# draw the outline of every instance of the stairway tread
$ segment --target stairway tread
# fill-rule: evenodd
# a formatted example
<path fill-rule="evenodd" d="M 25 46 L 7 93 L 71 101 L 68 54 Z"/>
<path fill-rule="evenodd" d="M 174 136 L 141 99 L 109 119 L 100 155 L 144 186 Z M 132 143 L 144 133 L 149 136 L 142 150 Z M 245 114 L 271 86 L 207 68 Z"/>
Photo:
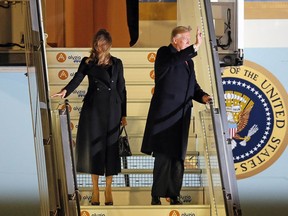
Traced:
<path fill-rule="evenodd" d="M 96 215 L 100 215 L 119 216 L 123 215 L 128 216 L 132 215 L 143 216 L 161 216 L 161 215 L 165 216 L 169 215 L 176 216 L 180 215 L 191 216 L 210 216 L 210 205 L 180 205 L 182 206 L 176 205 L 164 205 L 152 206 L 150 205 L 146 206 L 142 206 L 138 205 L 136 206 L 81 206 L 81 216 Z"/>

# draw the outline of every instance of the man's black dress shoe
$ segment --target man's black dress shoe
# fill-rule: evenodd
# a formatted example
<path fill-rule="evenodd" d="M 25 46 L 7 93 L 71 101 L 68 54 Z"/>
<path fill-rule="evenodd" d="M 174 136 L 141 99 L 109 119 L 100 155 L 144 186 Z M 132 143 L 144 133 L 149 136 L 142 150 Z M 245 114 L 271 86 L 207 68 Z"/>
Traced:
<path fill-rule="evenodd" d="M 151 206 L 152 205 L 161 205 L 160 197 L 154 196 L 152 196 Z"/>
<path fill-rule="evenodd" d="M 180 197 L 171 197 L 170 200 L 170 205 L 182 205 L 183 203 L 180 199 Z"/>

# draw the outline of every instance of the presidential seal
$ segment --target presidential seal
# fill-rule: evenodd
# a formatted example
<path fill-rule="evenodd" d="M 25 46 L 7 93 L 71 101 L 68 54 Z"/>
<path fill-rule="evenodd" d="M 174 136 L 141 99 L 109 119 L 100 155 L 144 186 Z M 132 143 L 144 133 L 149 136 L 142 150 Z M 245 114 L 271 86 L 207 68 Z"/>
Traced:
<path fill-rule="evenodd" d="M 287 99 L 287 93 L 281 84 L 269 71 L 258 65 L 249 61 L 245 61 L 243 66 L 237 67 L 229 67 L 225 68 L 222 79 L 228 124 L 234 163 L 237 179 L 247 178 L 261 172 L 273 164 L 280 156 L 287 146 L 287 116 L 288 112 Z"/>

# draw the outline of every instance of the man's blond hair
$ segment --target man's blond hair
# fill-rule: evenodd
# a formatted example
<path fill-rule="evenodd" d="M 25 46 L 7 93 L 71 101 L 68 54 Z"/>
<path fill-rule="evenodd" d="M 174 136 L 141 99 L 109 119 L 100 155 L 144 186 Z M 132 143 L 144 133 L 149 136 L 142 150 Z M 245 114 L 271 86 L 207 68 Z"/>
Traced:
<path fill-rule="evenodd" d="M 173 38 L 177 36 L 178 34 L 187 33 L 185 32 L 189 32 L 193 29 L 189 26 L 187 27 L 185 26 L 178 26 L 174 28 L 171 33 L 171 42 L 173 42 Z"/>

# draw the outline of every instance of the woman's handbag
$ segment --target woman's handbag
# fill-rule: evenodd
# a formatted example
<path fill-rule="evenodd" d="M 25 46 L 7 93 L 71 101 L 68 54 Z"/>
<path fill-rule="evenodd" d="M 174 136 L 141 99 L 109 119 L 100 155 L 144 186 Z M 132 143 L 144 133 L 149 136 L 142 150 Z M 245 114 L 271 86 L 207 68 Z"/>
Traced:
<path fill-rule="evenodd" d="M 128 136 L 126 131 L 125 126 L 122 126 L 120 130 L 119 141 L 118 139 L 119 143 L 119 156 L 121 157 L 132 156 L 132 153 L 130 148 Z M 125 133 L 126 134 L 122 135 L 123 131 L 123 129 Z"/>

